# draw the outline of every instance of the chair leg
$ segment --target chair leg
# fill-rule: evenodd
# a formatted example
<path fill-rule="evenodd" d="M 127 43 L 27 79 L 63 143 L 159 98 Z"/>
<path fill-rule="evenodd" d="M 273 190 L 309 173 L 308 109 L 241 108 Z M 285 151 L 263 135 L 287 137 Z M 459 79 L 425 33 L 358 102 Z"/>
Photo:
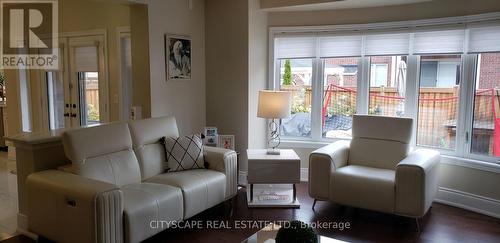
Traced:
<path fill-rule="evenodd" d="M 318 199 L 314 199 L 314 200 L 312 207 L 313 211 L 316 204 L 317 200 Z"/>

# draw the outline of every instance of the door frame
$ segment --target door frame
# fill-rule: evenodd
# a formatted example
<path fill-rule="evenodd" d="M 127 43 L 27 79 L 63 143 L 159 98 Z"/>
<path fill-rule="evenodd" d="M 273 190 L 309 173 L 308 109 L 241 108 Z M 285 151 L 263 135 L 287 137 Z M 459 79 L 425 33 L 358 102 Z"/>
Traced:
<path fill-rule="evenodd" d="M 122 47 L 121 42 L 121 38 L 124 37 L 131 37 L 131 33 L 130 26 L 123 26 L 119 27 L 116 27 L 116 37 L 117 49 L 118 71 L 118 80 L 119 80 L 118 84 L 119 90 L 118 89 L 119 115 L 119 120 L 124 120 L 125 116 L 124 111 L 125 109 L 124 104 L 125 106 L 124 99 L 125 99 L 123 89 L 124 89 L 124 85 L 122 77 L 122 63 L 123 59 L 121 51 Z M 132 101 L 132 97 L 128 97 L 131 101 Z M 128 111 L 129 115 L 130 111 Z M 131 76 L 130 79 L 132 78 Z"/>
<path fill-rule="evenodd" d="M 63 60 L 60 65 L 63 72 L 63 77 L 66 82 L 70 82 L 71 74 L 72 70 L 69 70 L 69 62 L 71 61 L 69 58 L 69 39 L 75 37 L 102 37 L 102 48 L 100 44 L 98 49 L 99 53 L 99 67 L 100 71 L 99 78 L 100 83 L 99 87 L 100 105 L 100 122 L 105 123 L 109 122 L 109 109 L 110 105 L 109 92 L 109 75 L 108 42 L 108 38 L 106 29 L 97 29 L 93 30 L 68 32 L 59 33 L 60 48 L 62 49 L 62 53 L 61 53 Z M 44 132 L 49 130 L 48 111 L 48 102 L 45 72 L 51 70 L 42 70 L 44 69 L 38 71 L 38 76 L 41 83 L 41 89 L 39 89 L 41 99 L 42 111 L 42 124 Z M 65 117 L 65 127 L 68 128 L 67 124 L 71 125 L 69 119 Z M 68 101 L 69 92 L 65 92 L 65 100 Z M 72 87 L 74 91 L 78 87 Z M 78 120 L 78 127 L 80 124 Z"/>

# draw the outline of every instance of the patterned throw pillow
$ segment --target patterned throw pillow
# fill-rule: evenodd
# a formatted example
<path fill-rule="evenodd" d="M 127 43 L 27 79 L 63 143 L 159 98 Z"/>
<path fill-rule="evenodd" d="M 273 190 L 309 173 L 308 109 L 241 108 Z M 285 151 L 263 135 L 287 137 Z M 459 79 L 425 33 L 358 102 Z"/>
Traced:
<path fill-rule="evenodd" d="M 165 146 L 166 157 L 168 165 L 168 171 L 171 172 L 194 169 L 204 168 L 203 148 L 202 144 L 202 140 L 200 135 L 188 135 L 190 136 L 172 137 L 161 137 L 160 142 Z"/>

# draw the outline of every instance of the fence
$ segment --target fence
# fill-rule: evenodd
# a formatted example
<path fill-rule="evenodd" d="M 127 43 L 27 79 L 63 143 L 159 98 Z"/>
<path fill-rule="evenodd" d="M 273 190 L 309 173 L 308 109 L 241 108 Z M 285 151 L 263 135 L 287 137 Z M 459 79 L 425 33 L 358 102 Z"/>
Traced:
<path fill-rule="evenodd" d="M 421 88 L 419 94 L 418 124 L 417 143 L 420 145 L 436 147 L 447 149 L 454 149 L 455 145 L 456 127 L 458 115 L 458 100 L 459 90 L 457 86 L 454 88 Z M 492 154 L 493 144 L 494 119 L 498 108 L 494 103 L 500 103 L 500 97 L 497 91 L 492 89 L 478 90 L 475 97 L 474 116 L 474 127 L 472 137 L 472 151 L 477 153 L 488 154 Z M 323 105 L 323 125 L 325 126 L 325 116 L 339 115 L 350 116 L 356 113 L 356 87 L 343 87 L 331 85 L 325 88 L 323 102 L 328 105 Z M 370 88 L 370 93 L 369 114 L 383 115 L 388 116 L 402 116 L 404 109 L 404 98 L 398 96 L 397 89 L 390 87 L 380 88 Z M 295 86 L 282 86 L 282 90 L 286 90 L 291 91 L 294 99 L 303 102 L 303 106 L 307 107 L 311 107 L 311 90 L 310 86 L 299 87 Z"/>

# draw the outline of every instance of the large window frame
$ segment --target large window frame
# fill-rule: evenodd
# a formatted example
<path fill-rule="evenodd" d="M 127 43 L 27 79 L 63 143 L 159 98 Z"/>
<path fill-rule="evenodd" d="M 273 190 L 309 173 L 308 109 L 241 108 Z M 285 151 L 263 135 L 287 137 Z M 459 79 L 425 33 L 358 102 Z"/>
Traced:
<path fill-rule="evenodd" d="M 333 36 L 338 33 L 372 31 L 384 32 L 388 29 L 394 29 L 417 25 L 419 30 L 445 30 L 455 24 L 462 24 L 468 36 L 467 23 L 473 23 L 477 26 L 492 20 L 500 20 L 500 13 L 494 14 L 488 14 L 427 20 L 408 21 L 374 24 L 325 26 L 311 27 L 271 27 L 269 31 L 269 89 L 279 88 L 279 65 L 275 64 L 280 60 L 275 57 L 275 39 L 289 36 L 306 35 L 319 36 L 327 34 Z M 437 149 L 445 156 L 462 158 L 470 161 L 499 163 L 500 158 L 492 156 L 475 154 L 471 151 L 471 138 L 473 127 L 474 97 L 477 76 L 476 71 L 478 59 L 478 53 L 468 53 L 466 47 L 463 53 L 455 53 L 461 55 L 460 89 L 458 97 L 458 112 L 456 128 L 456 145 L 455 150 Z M 286 146 L 295 147 L 314 147 L 340 140 L 347 140 L 344 138 L 323 138 L 322 133 L 322 117 L 321 108 L 324 89 L 323 83 L 324 71 L 324 58 L 320 57 L 319 48 L 316 48 L 316 54 L 313 58 L 312 92 L 311 123 L 311 137 L 282 137 L 283 142 Z M 420 68 L 420 54 L 411 53 L 407 55 L 407 72 L 405 92 L 405 116 L 413 118 L 417 124 L 418 117 Z M 357 100 L 356 104 L 357 114 L 368 114 L 371 64 L 369 55 L 362 55 L 358 59 Z M 416 142 L 417 125 L 415 123 L 411 145 L 417 148 Z"/>

